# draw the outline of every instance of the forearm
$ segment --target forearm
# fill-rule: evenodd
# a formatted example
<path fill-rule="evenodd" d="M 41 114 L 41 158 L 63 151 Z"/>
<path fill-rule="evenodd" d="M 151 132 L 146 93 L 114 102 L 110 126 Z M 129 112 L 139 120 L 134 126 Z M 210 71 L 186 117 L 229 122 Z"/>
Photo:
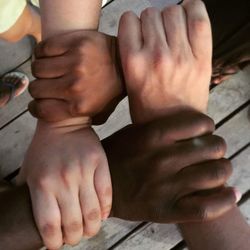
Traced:
<path fill-rule="evenodd" d="M 42 33 L 43 39 L 62 33 L 75 30 L 82 29 L 89 29 L 94 30 L 98 28 L 100 12 L 101 8 L 101 0 L 82 1 L 80 0 L 65 1 L 57 0 L 40 0 L 41 15 L 42 21 Z"/>
<path fill-rule="evenodd" d="M 208 250 L 234 250 L 238 249 L 243 250 L 248 250 L 250 243 L 250 228 L 245 219 L 238 208 L 234 208 L 229 212 L 221 217 L 213 221 L 204 223 L 192 223 L 179 225 L 184 238 L 190 250 L 201 250 L 199 249 Z"/>
<path fill-rule="evenodd" d="M 7 191 L 1 192 L 0 197 L 0 249 L 23 250 L 29 250 L 38 249 L 43 246 L 42 241 L 36 227 L 32 214 L 31 205 L 29 195 L 28 187 L 24 186 L 22 187 L 14 188 Z"/>

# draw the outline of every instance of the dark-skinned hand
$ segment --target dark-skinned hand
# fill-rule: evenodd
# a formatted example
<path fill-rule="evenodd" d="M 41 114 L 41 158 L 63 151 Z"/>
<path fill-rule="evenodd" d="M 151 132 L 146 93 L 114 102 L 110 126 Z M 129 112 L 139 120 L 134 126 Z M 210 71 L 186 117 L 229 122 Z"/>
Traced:
<path fill-rule="evenodd" d="M 31 114 L 37 118 L 50 122 L 56 122 L 65 120 L 74 117 L 86 116 L 93 118 L 93 124 L 102 124 L 111 114 L 121 99 L 125 96 L 125 92 L 121 78 L 116 38 L 94 31 L 81 30 L 79 31 L 69 32 L 65 34 L 50 38 L 38 44 L 35 50 L 35 60 L 32 64 L 32 73 L 37 79 L 30 84 L 29 91 L 34 100 L 30 103 L 29 108 Z M 50 83 L 53 78 L 53 84 Z"/>
<path fill-rule="evenodd" d="M 143 220 L 164 223 L 170 223 L 194 221 L 204 221 L 216 218 L 232 208 L 236 201 L 234 189 L 224 186 L 232 171 L 230 161 L 222 158 L 227 150 L 223 139 L 211 134 L 215 128 L 211 119 L 204 115 L 188 109 L 178 111 L 174 109 L 162 119 L 143 125 L 127 127 L 102 142 L 108 158 L 111 173 L 113 189 L 113 200 L 112 215 L 119 218 L 138 221 Z"/>

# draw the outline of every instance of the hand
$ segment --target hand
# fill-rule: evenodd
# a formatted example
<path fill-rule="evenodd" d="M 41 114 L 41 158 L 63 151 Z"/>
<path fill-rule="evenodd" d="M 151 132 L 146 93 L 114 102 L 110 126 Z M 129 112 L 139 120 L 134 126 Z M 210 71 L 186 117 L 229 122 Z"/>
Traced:
<path fill-rule="evenodd" d="M 164 115 L 169 107 L 184 106 L 188 106 L 203 112 L 206 110 L 209 92 L 209 85 L 211 77 L 212 59 L 212 38 L 209 18 L 204 5 L 202 1 L 196 0 L 185 0 L 182 5 L 176 5 L 165 9 L 161 12 L 154 8 L 149 8 L 142 12 L 140 20 L 133 12 L 128 12 L 123 15 L 120 21 L 119 34 L 118 36 L 121 59 L 130 105 L 132 120 L 137 123 L 145 122 Z"/>
<path fill-rule="evenodd" d="M 61 121 L 74 117 L 85 116 L 89 116 L 93 118 L 93 122 L 99 124 L 104 122 L 114 110 L 116 106 L 124 96 L 124 90 L 122 82 L 119 75 L 119 64 L 117 60 L 116 38 L 94 31 L 76 31 L 54 37 L 40 43 L 37 47 L 35 51 L 36 60 L 32 63 L 32 69 L 33 75 L 38 79 L 31 83 L 29 90 L 31 95 L 34 99 L 29 106 L 30 112 L 37 118 L 50 122 Z M 53 78 L 53 83 L 50 82 Z"/>
<path fill-rule="evenodd" d="M 113 190 L 112 216 L 133 221 L 147 221 L 165 223 L 170 223 L 211 220 L 220 216 L 235 206 L 236 196 L 234 189 L 224 186 L 232 171 L 230 161 L 222 158 L 225 153 L 226 147 L 223 139 L 217 136 L 211 135 L 214 129 L 214 125 L 211 119 L 195 111 L 189 110 L 173 111 L 165 117 L 145 125 L 133 125 L 120 131 L 103 141 L 103 145 L 108 158 L 112 180 Z"/>
<path fill-rule="evenodd" d="M 58 249 L 63 243 L 74 245 L 78 243 L 83 235 L 90 237 L 94 235 L 99 231 L 101 224 L 101 219 L 107 218 L 111 209 L 112 197 L 112 189 L 107 159 L 97 136 L 91 128 L 82 128 L 76 129 L 61 127 L 57 122 L 57 127 L 40 122 L 30 147 L 25 158 L 18 180 L 19 184 L 26 181 L 29 186 L 32 202 L 34 217 L 39 231 L 47 248 L 52 249 Z"/>

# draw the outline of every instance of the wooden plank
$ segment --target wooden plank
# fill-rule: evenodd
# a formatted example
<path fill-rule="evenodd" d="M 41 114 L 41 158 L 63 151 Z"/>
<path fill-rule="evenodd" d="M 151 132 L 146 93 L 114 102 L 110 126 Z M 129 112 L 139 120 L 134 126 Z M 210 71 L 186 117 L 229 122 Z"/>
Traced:
<path fill-rule="evenodd" d="M 117 35 L 119 22 L 121 16 L 124 12 L 132 10 L 132 11 L 138 15 L 140 14 L 142 10 L 146 8 L 151 6 L 151 4 L 147 1 L 149 0 L 116 0 L 109 5 L 105 8 L 102 11 L 100 23 L 99 30 L 104 33 L 115 36 Z"/>
<path fill-rule="evenodd" d="M 247 107 L 237 114 L 231 119 L 224 124 L 223 126 L 216 130 L 216 134 L 222 137 L 226 140 L 228 146 L 227 148 L 227 152 L 226 157 L 228 157 L 232 156 L 235 152 L 243 147 L 248 143 L 250 142 L 250 127 L 249 110 L 249 106 L 247 106 Z"/>
<path fill-rule="evenodd" d="M 31 37 L 26 37 L 20 41 L 16 43 L 9 43 L 2 40 L 0 40 L 0 58 L 1 56 L 0 65 L 0 76 L 5 73 L 15 68 L 29 58 L 32 52 L 32 49 L 34 45 L 34 41 Z"/>
<path fill-rule="evenodd" d="M 18 97 L 14 99 L 7 105 L 1 109 L 0 110 L 0 128 L 2 127 L 13 119 L 21 113 L 27 110 L 27 106 L 30 101 L 31 101 L 31 97 L 28 92 L 29 91 L 25 91 L 23 94 Z M 15 70 L 20 71 L 26 73 L 30 80 L 31 81 L 34 79 L 31 72 L 31 66 L 30 68 L 31 61 L 29 61 L 27 62 Z"/>
<path fill-rule="evenodd" d="M 66 246 L 62 249 L 64 250 L 97 250 L 101 249 L 104 250 L 109 248 L 110 247 L 116 242 L 124 235 L 133 229 L 139 223 L 134 223 L 112 218 L 108 220 L 108 221 L 104 223 L 100 232 L 97 236 L 89 240 L 82 240 L 79 245 L 78 245 L 74 247 Z"/>
<path fill-rule="evenodd" d="M 241 71 L 236 75 L 231 78 L 227 81 L 213 89 L 210 94 L 208 109 L 208 114 L 214 119 L 215 123 L 219 122 L 234 111 L 238 107 L 239 107 L 245 103 L 250 99 L 250 66 L 243 71 Z"/>
<path fill-rule="evenodd" d="M 149 0 L 149 1 L 152 5 L 153 6 L 158 8 L 161 9 L 171 5 L 177 4 L 177 3 L 181 1 L 177 0 L 167 0 L 169 1 L 163 0 Z"/>
<path fill-rule="evenodd" d="M 240 209 L 242 213 L 245 217 L 249 225 L 250 225 L 250 199 L 247 200 L 247 201 L 240 206 Z"/>
<path fill-rule="evenodd" d="M 117 250 L 127 250 L 131 249 L 136 250 L 149 250 L 153 249 L 162 250 L 170 249 L 183 239 L 182 238 L 176 226 L 171 224 L 161 224 L 151 223 L 142 228 L 134 233 L 128 238 L 114 249 Z M 249 147 L 234 158 L 232 162 L 234 167 L 234 173 L 232 177 L 229 182 L 229 185 L 236 186 L 243 194 L 250 189 L 250 173 L 249 169 L 250 165 L 250 146 Z M 248 202 L 247 205 L 243 204 L 241 209 L 249 221 L 250 215 L 250 202 Z"/>

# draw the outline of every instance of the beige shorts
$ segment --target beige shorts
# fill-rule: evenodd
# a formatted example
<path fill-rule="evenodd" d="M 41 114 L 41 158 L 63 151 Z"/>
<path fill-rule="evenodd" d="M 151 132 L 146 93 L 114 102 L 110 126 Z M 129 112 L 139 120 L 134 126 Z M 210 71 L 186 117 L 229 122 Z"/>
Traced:
<path fill-rule="evenodd" d="M 34 5 L 38 7 L 39 7 L 39 0 L 0 0 L 0 33 L 2 33 L 6 31 L 12 27 L 18 19 L 22 13 L 27 3 L 27 2 L 31 2 Z M 103 5 L 110 1 L 108 0 L 103 0 Z"/>

